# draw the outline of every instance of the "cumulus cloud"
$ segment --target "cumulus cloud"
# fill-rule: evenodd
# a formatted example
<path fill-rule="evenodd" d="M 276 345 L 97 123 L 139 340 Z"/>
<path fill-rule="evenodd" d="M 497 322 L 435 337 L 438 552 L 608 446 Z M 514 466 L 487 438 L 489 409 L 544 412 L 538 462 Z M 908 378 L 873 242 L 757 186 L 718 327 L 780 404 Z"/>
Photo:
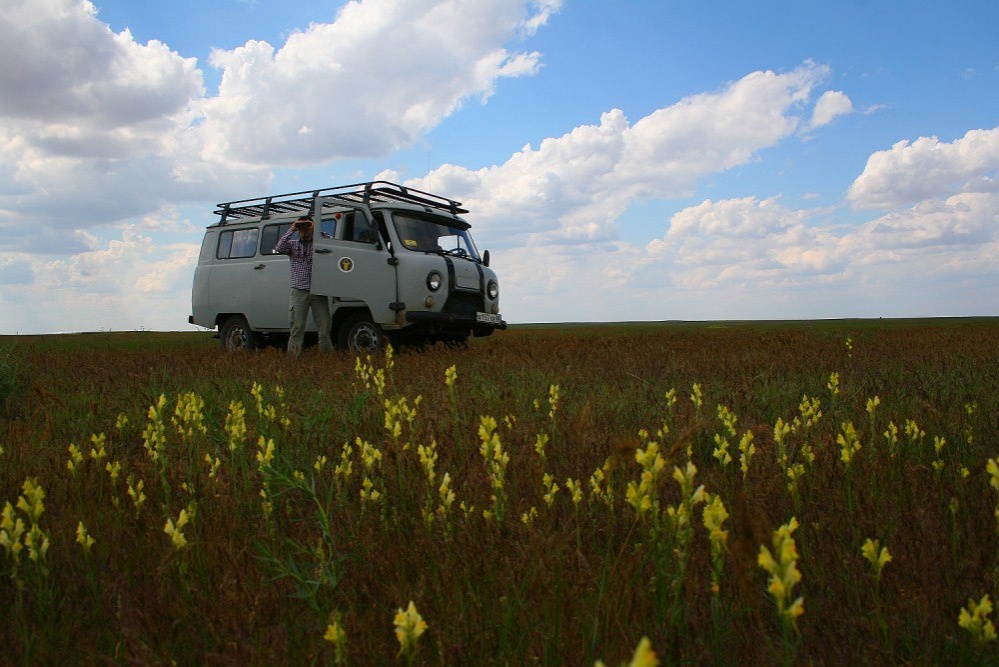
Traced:
<path fill-rule="evenodd" d="M 13 260 L 0 262 L 0 307 L 5 313 L 4 329 L 8 331 L 40 331 L 95 330 L 107 328 L 126 328 L 183 329 L 189 312 L 191 281 L 199 250 L 198 244 L 172 241 L 129 225 L 122 229 L 120 237 L 65 258 L 46 258 L 31 254 L 16 254 Z"/>
<path fill-rule="evenodd" d="M 117 34 L 101 21 L 88 0 L 0 1 L 5 20 L 0 25 L 0 149 L 0 229 L 24 231 L 26 223 L 47 227 L 15 235 L 15 249 L 34 252 L 41 248 L 79 251 L 73 231 L 145 216 L 175 202 L 216 202 L 267 190 L 273 166 L 327 163 L 348 156 L 378 156 L 416 141 L 469 99 L 488 99 L 500 79 L 534 74 L 540 66 L 540 53 L 507 49 L 507 44 L 529 36 L 559 10 L 560 0 L 401 1 L 356 0 L 345 5 L 333 22 L 313 24 L 276 47 L 255 39 L 234 50 L 214 52 L 210 62 L 223 71 L 219 94 L 206 98 L 199 64 L 155 40 L 139 45 L 127 29 Z"/>
<path fill-rule="evenodd" d="M 194 58 L 183 58 L 158 41 L 151 41 L 145 45 L 137 44 L 128 31 L 116 34 L 97 19 L 94 5 L 86 0 L 0 0 L 4 20 L 0 24 L 0 57 L 5 65 L 0 70 L 0 115 L 56 125 L 56 129 L 66 129 L 64 124 L 83 124 L 93 131 L 107 130 L 159 119 L 184 109 L 190 100 L 203 94 L 202 78 Z"/>
<path fill-rule="evenodd" d="M 0 71 L 0 173 L 0 228 L 19 230 L 17 234 L 7 234 L 16 250 L 78 252 L 78 231 L 154 211 L 166 201 L 214 198 L 240 180 L 263 185 L 267 180 L 266 171 L 235 168 L 223 162 L 206 164 L 191 130 L 197 118 L 197 106 L 204 93 L 201 73 L 194 58 L 185 58 L 156 41 L 139 45 L 127 30 L 115 33 L 97 18 L 94 6 L 85 0 L 40 0 L 30 3 L 0 0 L 5 19 L 0 24 L 0 53 L 5 65 Z"/>
<path fill-rule="evenodd" d="M 540 65 L 540 53 L 509 51 L 505 45 L 518 36 L 534 33 L 559 8 L 560 2 L 549 0 L 529 3 L 495 0 L 452 2 L 384 2 L 354 0 L 341 9 L 334 22 L 313 24 L 304 31 L 291 35 L 281 49 L 257 40 L 236 49 L 214 51 L 210 63 L 223 71 L 219 94 L 204 104 L 205 121 L 201 130 L 212 153 L 253 164 L 300 165 L 325 161 L 338 157 L 372 157 L 410 145 L 471 98 L 485 100 L 494 93 L 498 79 L 536 74 Z"/>
<path fill-rule="evenodd" d="M 672 198 L 691 195 L 700 178 L 750 162 L 758 152 L 793 134 L 806 123 L 802 118 L 813 89 L 830 73 L 827 67 L 809 62 L 783 75 L 770 71 L 753 72 L 715 92 L 695 95 L 649 114 L 632 125 L 619 109 L 602 114 L 599 124 L 581 126 L 560 137 L 543 140 L 538 148 L 527 146 L 500 165 L 475 170 L 446 164 L 422 178 L 409 181 L 416 188 L 444 190 L 467 204 L 483 225 L 489 240 L 509 245 L 540 238 L 575 243 L 614 238 L 618 218 L 634 200 L 642 198 Z M 492 233 L 491 225 L 503 225 Z"/>
<path fill-rule="evenodd" d="M 988 130 L 972 130 L 953 142 L 942 142 L 936 137 L 920 137 L 914 141 L 904 140 L 897 142 L 889 150 L 879 151 L 870 156 L 864 170 L 851 185 L 847 197 L 855 207 L 869 209 L 887 209 L 911 204 L 922 200 L 944 196 L 960 191 L 996 191 L 996 174 L 999 169 L 999 127 Z"/>
<path fill-rule="evenodd" d="M 846 94 L 840 91 L 825 91 L 817 102 L 814 109 L 810 126 L 813 128 L 821 127 L 830 123 L 838 117 L 852 113 L 854 111 L 852 102 Z"/>

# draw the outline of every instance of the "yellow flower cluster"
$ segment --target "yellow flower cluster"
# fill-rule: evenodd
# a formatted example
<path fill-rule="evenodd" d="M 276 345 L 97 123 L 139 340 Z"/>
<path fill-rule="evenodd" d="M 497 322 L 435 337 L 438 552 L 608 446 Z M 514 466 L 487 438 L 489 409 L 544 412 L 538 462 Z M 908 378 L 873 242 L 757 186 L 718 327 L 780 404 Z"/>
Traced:
<path fill-rule="evenodd" d="M 422 396 L 417 396 L 412 407 L 409 406 L 407 398 L 403 396 L 395 400 L 385 398 L 384 405 L 385 409 L 384 418 L 384 426 L 389 435 L 398 443 L 402 435 L 404 422 L 411 430 L 417 414 L 417 408 L 422 400 Z M 403 444 L 402 448 L 403 452 L 409 449 L 409 442 Z"/>
<path fill-rule="evenodd" d="M 834 398 L 839 395 L 840 391 L 840 377 L 838 372 L 834 372 L 830 374 L 829 380 L 827 383 L 827 387 Z"/>
<path fill-rule="evenodd" d="M 720 582 L 727 545 L 728 531 L 724 530 L 722 526 L 729 516 L 720 495 L 714 494 L 705 505 L 703 512 L 703 523 L 708 532 L 711 545 L 712 573 L 712 591 L 716 596 L 720 591 Z"/>
<path fill-rule="evenodd" d="M 841 449 L 840 457 L 846 467 L 849 468 L 855 457 L 862 447 L 854 426 L 851 422 L 845 422 L 841 424 L 841 433 L 837 435 L 837 442 Z"/>
<path fill-rule="evenodd" d="M 103 433 L 99 434 L 92 434 L 91 437 L 92 447 L 90 451 L 90 455 L 92 459 L 99 462 L 99 461 L 107 457 L 106 446 L 106 435 Z"/>
<path fill-rule="evenodd" d="M 67 468 L 73 475 L 78 470 L 84 459 L 83 455 L 79 447 L 72 443 L 68 446 L 69 458 L 67 461 Z"/>
<path fill-rule="evenodd" d="M 168 518 L 164 527 L 164 531 L 170 538 L 175 549 L 179 550 L 187 546 L 188 542 L 183 532 L 184 527 L 190 522 L 191 514 L 187 509 L 194 509 L 189 507 L 181 510 L 175 524 L 172 518 Z"/>
<path fill-rule="evenodd" d="M 658 667 L 660 662 L 656 653 L 651 647 L 651 641 L 646 637 L 643 636 L 636 648 L 631 660 L 626 667 Z M 594 667 L 606 667 L 602 660 L 598 660 L 594 663 Z"/>
<path fill-rule="evenodd" d="M 135 483 L 133 476 L 129 475 L 126 480 L 128 489 L 126 489 L 133 502 L 137 518 L 146 499 L 146 496 L 144 492 L 144 482 L 140 479 Z"/>
<path fill-rule="evenodd" d="M 346 633 L 338 618 L 335 618 L 332 623 L 328 624 L 326 631 L 323 638 L 326 641 L 331 643 L 334 648 L 334 659 L 336 665 L 344 664 L 346 659 L 346 646 L 347 638 Z"/>
<path fill-rule="evenodd" d="M 386 384 L 384 368 L 376 370 L 373 363 L 370 355 L 366 355 L 364 362 L 359 355 L 355 362 L 355 375 L 369 392 L 373 388 L 379 397 L 383 396 Z M 389 355 L 389 348 L 386 348 L 386 354 Z M 388 360 L 392 357 L 387 356 Z"/>
<path fill-rule="evenodd" d="M 90 550 L 95 543 L 95 539 L 91 536 L 89 534 L 85 526 L 81 520 L 78 524 L 76 532 L 76 541 L 81 547 L 86 555 L 90 555 Z"/>
<path fill-rule="evenodd" d="M 694 406 L 696 412 L 699 416 L 703 403 L 703 396 L 701 384 L 696 383 L 692 385 L 692 392 L 690 396 L 690 399 Z"/>
<path fill-rule="evenodd" d="M 229 410 L 225 420 L 224 430 L 227 436 L 228 448 L 230 452 L 234 452 L 242 448 L 245 443 L 247 435 L 247 428 L 245 420 L 246 412 L 242 402 L 237 400 L 232 400 L 229 405 Z"/>
<path fill-rule="evenodd" d="M 983 645 L 988 642 L 993 641 L 997 638 L 995 627 L 989 617 L 994 609 L 987 593 L 977 602 L 970 598 L 967 606 L 960 611 L 958 620 L 959 626 L 967 630 L 976 643 Z"/>
<path fill-rule="evenodd" d="M 399 656 L 411 657 L 416 654 L 420 637 L 424 634 L 428 626 L 419 613 L 413 601 L 410 601 L 406 610 L 398 609 L 394 619 L 395 633 L 400 645 Z"/>
<path fill-rule="evenodd" d="M 485 462 L 492 491 L 493 510 L 486 514 L 486 517 L 495 517 L 497 521 L 502 521 L 505 510 L 505 479 L 506 469 L 510 460 L 509 454 L 504 451 L 499 436 L 496 431 L 497 425 L 496 420 L 490 416 L 480 416 L 479 436 L 481 441 L 480 452 Z"/>
<path fill-rule="evenodd" d="M 892 560 L 892 558 L 887 548 L 881 546 L 879 540 L 873 540 L 868 538 L 863 545 L 861 549 L 862 556 L 871 564 L 872 570 L 876 580 L 880 582 L 882 570 L 886 564 Z"/>
<path fill-rule="evenodd" d="M 656 489 L 666 464 L 665 459 L 659 454 L 659 444 L 653 441 L 648 443 L 645 449 L 639 449 L 635 455 L 635 459 L 642 468 L 642 472 L 639 483 L 629 482 L 626 491 L 626 500 L 634 508 L 638 515 L 642 516 L 651 509 L 658 508 L 658 500 L 656 496 Z"/>
<path fill-rule="evenodd" d="M 776 530 L 772 538 L 773 551 L 762 544 L 758 557 L 758 565 L 770 574 L 768 590 L 776 602 L 778 617 L 785 623 L 796 629 L 796 619 L 804 613 L 803 596 L 792 600 L 794 586 L 801 581 L 802 576 L 797 567 L 798 554 L 792 534 L 798 527 L 798 522 L 793 516 L 790 521 Z"/>
<path fill-rule="evenodd" d="M 165 428 L 163 420 L 163 411 L 167 402 L 166 396 L 161 394 L 155 406 L 150 406 L 147 415 L 148 421 L 143 433 L 144 446 L 151 460 L 157 462 L 165 452 L 166 442 Z"/>
<path fill-rule="evenodd" d="M 177 401 L 175 405 L 174 414 L 171 421 L 184 441 L 190 441 L 197 435 L 203 435 L 207 433 L 207 428 L 204 423 L 203 411 L 204 407 L 204 400 L 193 392 L 186 392 L 178 395 Z"/>
<path fill-rule="evenodd" d="M 689 532 L 694 507 L 706 501 L 706 493 L 703 485 L 694 488 L 694 479 L 697 473 L 697 468 L 689 459 L 684 468 L 674 467 L 672 477 L 681 486 L 681 502 L 675 507 L 668 507 L 667 513 L 675 533 L 681 538 L 681 542 L 689 538 Z"/>

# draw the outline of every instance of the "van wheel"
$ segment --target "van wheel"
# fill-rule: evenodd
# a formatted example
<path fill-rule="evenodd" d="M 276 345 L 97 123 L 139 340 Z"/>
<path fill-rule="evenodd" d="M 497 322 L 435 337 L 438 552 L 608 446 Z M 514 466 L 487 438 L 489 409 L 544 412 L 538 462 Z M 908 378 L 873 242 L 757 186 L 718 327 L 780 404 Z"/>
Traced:
<path fill-rule="evenodd" d="M 245 318 L 239 315 L 233 315 L 226 319 L 220 330 L 220 343 L 223 349 L 228 351 L 249 350 L 257 347 L 257 335 L 249 327 Z"/>
<path fill-rule="evenodd" d="M 374 352 L 382 348 L 384 341 L 384 336 L 379 326 L 374 323 L 366 313 L 356 313 L 348 317 L 344 322 L 339 331 L 338 343 L 341 349 L 345 349 L 354 352 Z"/>

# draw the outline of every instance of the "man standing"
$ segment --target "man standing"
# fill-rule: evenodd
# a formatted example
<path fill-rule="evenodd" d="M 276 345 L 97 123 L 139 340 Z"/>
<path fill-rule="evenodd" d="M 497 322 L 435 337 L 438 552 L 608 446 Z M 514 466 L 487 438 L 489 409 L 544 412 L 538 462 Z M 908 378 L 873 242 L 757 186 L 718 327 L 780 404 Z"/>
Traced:
<path fill-rule="evenodd" d="M 320 350 L 331 353 L 333 347 L 330 335 L 331 331 L 331 318 L 328 297 L 311 294 L 311 280 L 313 260 L 313 247 L 314 225 L 310 217 L 302 215 L 281 238 L 274 247 L 274 253 L 284 254 L 290 256 L 291 300 L 291 330 L 287 349 L 289 354 L 297 357 L 302 349 L 308 315 L 310 308 L 318 328 Z M 297 231 L 299 235 L 298 240 L 292 240 L 291 236 Z"/>

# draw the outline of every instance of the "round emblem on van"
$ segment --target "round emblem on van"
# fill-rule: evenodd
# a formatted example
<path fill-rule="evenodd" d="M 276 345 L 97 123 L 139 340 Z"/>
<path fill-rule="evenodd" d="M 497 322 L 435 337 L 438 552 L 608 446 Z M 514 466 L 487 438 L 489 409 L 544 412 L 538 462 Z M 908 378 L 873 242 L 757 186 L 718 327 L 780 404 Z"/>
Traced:
<path fill-rule="evenodd" d="M 344 257 L 339 260 L 339 267 L 342 272 L 347 273 L 351 272 L 354 267 L 354 263 L 352 259 L 348 257 Z"/>

